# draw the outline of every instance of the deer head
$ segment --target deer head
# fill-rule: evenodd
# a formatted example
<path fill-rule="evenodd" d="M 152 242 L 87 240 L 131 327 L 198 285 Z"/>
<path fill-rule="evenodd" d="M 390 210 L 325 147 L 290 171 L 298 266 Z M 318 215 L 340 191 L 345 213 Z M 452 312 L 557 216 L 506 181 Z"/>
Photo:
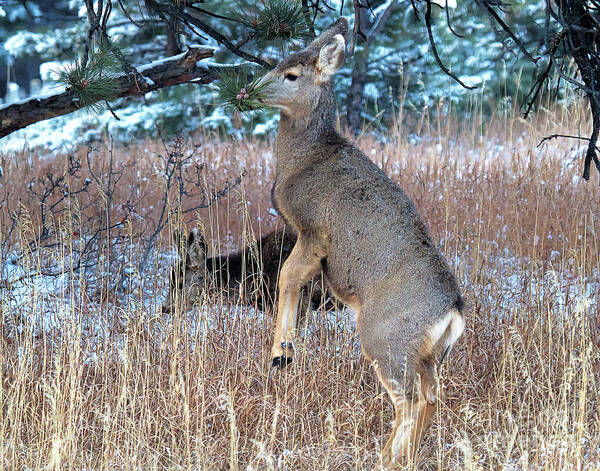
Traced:
<path fill-rule="evenodd" d="M 344 63 L 346 38 L 349 28 L 346 18 L 340 18 L 328 28 L 305 48 L 283 59 L 274 69 L 264 76 L 260 83 L 267 83 L 264 92 L 266 97 L 263 101 L 265 105 L 280 109 L 282 114 L 296 120 L 302 121 L 313 116 L 319 106 L 324 101 L 331 101 L 331 107 L 324 107 L 333 110 L 333 96 L 331 92 L 331 83 L 333 75 Z"/>
<path fill-rule="evenodd" d="M 195 227 L 187 237 L 178 231 L 174 231 L 174 239 L 180 259 L 171 268 L 169 280 L 169 293 L 162 307 L 163 312 L 168 313 L 172 312 L 177 300 L 191 301 L 196 298 L 205 284 L 206 271 L 205 266 L 207 245 L 203 237 Z"/>

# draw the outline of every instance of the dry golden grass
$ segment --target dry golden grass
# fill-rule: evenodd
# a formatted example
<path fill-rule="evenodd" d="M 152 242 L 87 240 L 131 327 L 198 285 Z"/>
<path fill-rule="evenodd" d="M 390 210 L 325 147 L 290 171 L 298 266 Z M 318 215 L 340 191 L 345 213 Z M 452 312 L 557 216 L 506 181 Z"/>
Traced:
<path fill-rule="evenodd" d="M 359 355 L 359 342 L 345 312 L 315 314 L 308 334 L 294 362 L 283 373 L 270 368 L 270 345 L 274 324 L 274 313 L 259 314 L 244 306 L 224 306 L 221 299 L 210 299 L 199 309 L 166 317 L 159 311 L 167 275 L 165 261 L 155 256 L 140 288 L 126 296 L 111 286 L 112 279 L 95 280 L 113 295 L 94 299 L 77 273 L 69 277 L 62 296 L 49 297 L 33 285 L 17 307 L 4 295 L 0 301 L 2 335 L 0 346 L 0 469 L 76 469 L 337 470 L 374 468 L 391 427 L 392 407 L 368 363 Z M 443 396 L 417 461 L 406 469 L 525 470 L 600 470 L 600 246 L 600 187 L 580 180 L 582 145 L 574 140 L 556 140 L 537 150 L 539 139 L 554 132 L 585 133 L 584 108 L 575 108 L 541 113 L 532 121 L 498 117 L 464 123 L 452 118 L 429 123 L 427 116 L 415 120 L 417 143 L 402 126 L 391 133 L 385 144 L 363 135 L 358 144 L 411 195 L 460 279 L 466 301 L 467 329 L 441 370 Z M 190 227 L 200 221 L 218 251 L 230 250 L 246 238 L 269 231 L 277 222 L 268 210 L 273 168 L 269 145 L 254 141 L 224 142 L 199 135 L 198 159 L 207 163 L 204 175 L 209 186 L 217 187 L 246 170 L 242 184 L 211 208 L 181 217 Z M 115 150 L 117 162 L 131 162 L 115 195 L 114 218 L 134 179 L 148 178 L 138 204 L 139 221 L 129 221 L 128 231 L 133 244 L 158 211 L 153 205 L 161 199 L 161 181 L 154 172 L 155 155 L 163 151 L 159 142 L 140 142 L 133 148 Z M 10 207 L 19 197 L 30 212 L 16 230 L 22 244 L 40 233 L 38 212 L 22 183 L 45 169 L 64 165 L 64 155 L 48 162 L 30 153 L 3 157 L 5 172 L 2 191 L 11 191 Z M 28 263 L 35 267 L 46 264 L 51 248 L 31 253 Z M 3 239 L 10 224 L 6 206 L 1 214 L 0 231 Z M 155 250 L 163 252 L 169 243 L 167 229 Z M 60 248 L 74 238 L 72 231 L 62 231 Z M 154 299 L 145 306 L 134 301 L 154 292 Z M 39 329 L 41 318 L 52 324 Z"/>

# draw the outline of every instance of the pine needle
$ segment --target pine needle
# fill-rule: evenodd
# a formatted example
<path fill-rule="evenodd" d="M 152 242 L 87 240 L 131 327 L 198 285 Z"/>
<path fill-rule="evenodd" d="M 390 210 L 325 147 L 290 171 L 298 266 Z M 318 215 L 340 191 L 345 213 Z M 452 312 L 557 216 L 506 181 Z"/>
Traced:
<path fill-rule="evenodd" d="M 241 68 L 238 73 L 227 70 L 222 71 L 217 84 L 218 90 L 218 97 L 221 104 L 226 110 L 243 112 L 256 111 L 265 108 L 263 101 L 265 99 L 264 90 L 269 82 L 260 83 L 261 75 L 255 76 L 249 83 L 249 72 L 247 68 Z"/>
<path fill-rule="evenodd" d="M 243 24 L 247 27 L 252 30 L 254 38 L 259 42 L 278 42 L 283 43 L 291 40 L 309 36 L 309 31 L 304 16 L 300 2 L 287 0 L 267 0 L 269 1 L 252 3 L 244 2 L 240 2 L 237 12 L 234 12 L 234 16 Z"/>
<path fill-rule="evenodd" d="M 58 81 L 64 83 L 74 94 L 79 101 L 81 108 L 86 108 L 93 114 L 100 114 L 105 108 L 104 103 L 117 98 L 118 86 L 115 80 L 118 68 L 118 62 L 112 53 L 107 48 L 102 48 L 97 51 L 91 51 L 87 63 L 84 64 L 81 58 L 76 59 L 74 63 L 60 71 Z"/>

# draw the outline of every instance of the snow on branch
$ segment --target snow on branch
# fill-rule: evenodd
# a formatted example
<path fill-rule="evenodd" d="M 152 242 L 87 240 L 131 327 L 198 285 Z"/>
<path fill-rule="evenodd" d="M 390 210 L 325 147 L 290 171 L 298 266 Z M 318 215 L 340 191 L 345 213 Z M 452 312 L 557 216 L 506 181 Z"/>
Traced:
<path fill-rule="evenodd" d="M 165 87 L 191 82 L 209 83 L 215 80 L 218 76 L 214 68 L 198 62 L 203 59 L 213 56 L 214 49 L 206 46 L 191 46 L 188 50 L 178 55 L 153 62 L 135 69 L 135 73 L 121 75 L 115 78 L 116 90 L 115 98 L 130 96 L 138 96 Z M 58 116 L 70 113 L 83 108 L 72 89 L 67 89 L 63 91 L 58 91 L 54 94 L 34 97 L 15 103 L 0 107 L 0 138 L 4 137 L 31 124 Z"/>

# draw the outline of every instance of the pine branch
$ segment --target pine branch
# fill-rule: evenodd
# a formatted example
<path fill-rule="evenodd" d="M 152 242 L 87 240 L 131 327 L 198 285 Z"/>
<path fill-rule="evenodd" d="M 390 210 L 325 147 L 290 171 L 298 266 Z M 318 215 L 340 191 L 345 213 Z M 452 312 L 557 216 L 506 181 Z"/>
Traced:
<path fill-rule="evenodd" d="M 310 37 L 311 33 L 301 3 L 295 0 L 269 0 L 263 3 L 249 2 L 245 2 L 241 4 L 241 12 L 236 14 L 237 19 L 253 32 L 255 38 L 260 42 L 270 43 L 277 42 L 283 44 L 293 39 Z"/>
<path fill-rule="evenodd" d="M 189 82 L 200 83 L 209 83 L 217 79 L 217 71 L 223 67 L 212 67 L 198 62 L 212 56 L 215 51 L 211 48 L 196 46 L 179 55 L 156 61 L 137 68 L 138 74 L 123 74 L 113 78 L 115 94 L 115 98 L 129 96 L 141 96 L 151 91 L 166 87 Z M 0 107 L 0 138 L 8 135 L 33 123 L 74 112 L 82 108 L 82 104 L 73 89 L 68 89 L 64 92 L 41 97 L 35 97 L 16 103 Z"/>
<path fill-rule="evenodd" d="M 244 67 L 237 71 L 225 70 L 219 74 L 219 79 L 217 83 L 219 100 L 227 111 L 238 111 L 242 112 L 255 111 L 265 107 L 263 103 L 265 98 L 264 91 L 268 83 L 265 82 L 261 83 L 261 76 L 255 74 L 251 81 L 249 78 L 250 74 L 249 68 Z"/>
<path fill-rule="evenodd" d="M 65 68 L 59 73 L 59 81 L 66 85 L 68 89 L 72 90 L 79 101 L 82 107 L 89 107 L 92 112 L 98 114 L 104 109 L 102 103 L 114 99 L 118 90 L 115 80 L 117 76 L 117 60 L 106 47 L 98 51 L 91 51 L 91 55 L 88 60 L 78 59 L 72 65 Z"/>
<path fill-rule="evenodd" d="M 158 11 L 172 15 L 178 18 L 192 30 L 192 25 L 214 39 L 219 43 L 222 44 L 233 53 L 247 61 L 255 63 L 269 70 L 273 68 L 269 63 L 253 55 L 243 51 L 224 35 L 220 33 L 197 17 L 189 14 L 182 10 L 182 6 L 166 5 L 156 2 L 152 2 L 152 6 Z"/>

